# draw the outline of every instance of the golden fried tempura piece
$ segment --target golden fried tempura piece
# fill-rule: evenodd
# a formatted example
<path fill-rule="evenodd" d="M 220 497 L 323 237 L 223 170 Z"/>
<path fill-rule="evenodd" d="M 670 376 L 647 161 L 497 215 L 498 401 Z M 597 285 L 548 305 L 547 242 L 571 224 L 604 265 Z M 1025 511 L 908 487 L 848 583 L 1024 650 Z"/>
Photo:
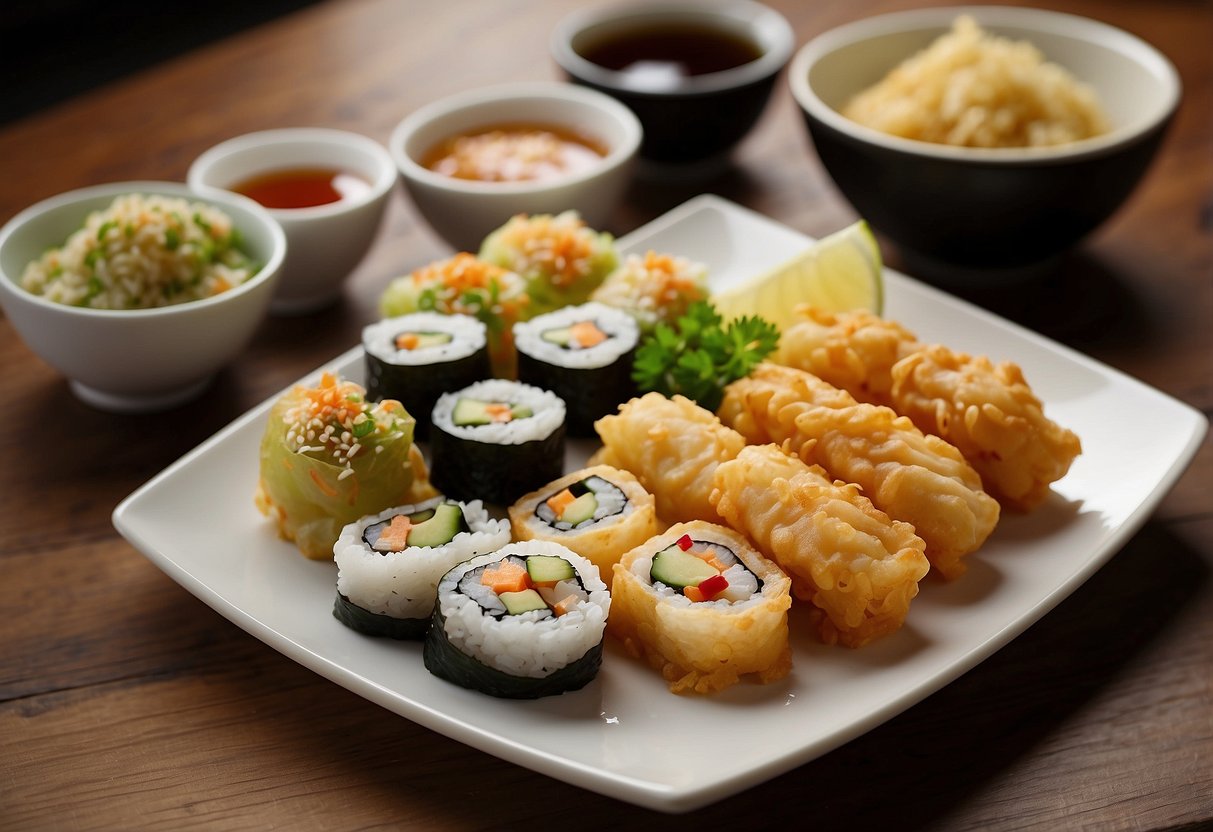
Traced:
<path fill-rule="evenodd" d="M 740 434 L 722 425 L 715 415 L 688 399 L 677 395 L 670 399 L 658 393 L 649 393 L 621 405 L 619 413 L 600 418 L 594 425 L 605 447 L 594 459 L 630 471 L 655 498 L 658 516 L 666 522 L 687 522 L 695 519 L 718 522 L 720 518 L 709 499 L 713 488 L 713 473 L 718 463 L 734 458 L 746 443 Z"/>
<path fill-rule="evenodd" d="M 999 504 L 982 490 L 981 479 L 956 448 L 937 437 L 924 435 L 910 420 L 885 407 L 858 403 L 848 394 L 803 371 L 764 362 L 751 375 L 728 386 L 718 415 L 753 444 L 775 442 L 809 463 L 822 466 L 830 477 L 859 485 L 874 505 L 895 519 L 911 523 L 926 545 L 926 554 L 933 568 L 947 579 L 955 578 L 967 569 L 961 557 L 979 548 L 994 528 L 999 516 Z"/>
<path fill-rule="evenodd" d="M 764 684 L 786 677 L 791 668 L 787 611 L 791 605 L 790 580 L 775 563 L 763 556 L 739 533 L 722 525 L 699 521 L 678 524 L 623 554 L 613 569 L 612 595 L 608 631 L 622 641 L 630 653 L 643 658 L 663 675 L 672 692 L 682 694 L 709 694 L 726 688 L 747 677 Z M 762 582 L 750 597 L 723 602 L 691 602 L 688 598 L 654 582 L 651 573 L 655 553 L 674 545 L 684 534 L 697 541 L 717 544 L 735 555 L 740 564 Z"/>
<path fill-rule="evenodd" d="M 716 466 L 713 500 L 722 517 L 751 540 L 790 575 L 795 596 L 812 603 L 819 611 L 820 636 L 826 642 L 856 647 L 899 629 L 918 590 L 918 582 L 929 570 L 923 543 L 909 524 L 891 519 L 860 494 L 857 485 L 830 482 L 821 468 L 807 464 L 771 445 L 745 447 L 735 459 Z"/>
<path fill-rule="evenodd" d="M 1019 367 L 1008 361 L 995 366 L 984 356 L 973 357 L 939 346 L 928 346 L 906 357 L 893 368 L 893 394 L 896 408 L 922 429 L 954 444 L 980 473 L 986 488 L 1004 503 L 1022 511 L 1037 506 L 1048 493 L 1050 484 L 1064 476 L 1081 449 L 1079 437 L 1045 417 L 1039 399 L 1032 393 Z"/>
<path fill-rule="evenodd" d="M 847 391 L 859 401 L 891 406 L 891 369 L 896 362 L 919 346 L 916 337 L 898 324 L 864 311 L 835 315 L 802 305 L 796 310 L 801 319 L 782 333 L 777 359 L 779 363 L 809 372 L 832 385 Z"/>
<path fill-rule="evenodd" d="M 781 340 L 780 362 L 812 373 L 864 401 L 890 406 L 926 433 L 936 435 L 955 445 L 981 476 L 985 490 L 1008 507 L 1026 511 L 1043 501 L 1051 483 L 1064 476 L 1081 449 L 1077 436 L 1043 416 L 1042 404 L 1027 385 L 1020 368 L 1010 363 L 995 365 L 986 358 L 956 353 L 943 346 L 920 344 L 911 332 L 865 312 L 831 315 L 802 307 L 803 320 L 788 328 Z"/>

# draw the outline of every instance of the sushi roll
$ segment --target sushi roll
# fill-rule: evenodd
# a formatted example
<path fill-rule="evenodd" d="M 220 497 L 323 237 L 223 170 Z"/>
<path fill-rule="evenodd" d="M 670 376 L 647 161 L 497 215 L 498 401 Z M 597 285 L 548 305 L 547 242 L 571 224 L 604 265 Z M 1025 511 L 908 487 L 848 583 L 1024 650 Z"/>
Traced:
<path fill-rule="evenodd" d="M 623 553 L 656 535 L 658 528 L 654 499 L 631 473 L 605 465 L 597 465 L 565 476 L 523 497 L 508 510 L 514 540 L 548 540 L 561 543 L 594 563 L 609 584 L 613 567 Z"/>
<path fill-rule="evenodd" d="M 379 321 L 364 328 L 362 338 L 365 355 L 367 397 L 373 401 L 389 398 L 399 400 L 417 420 L 415 432 L 418 439 L 428 436 L 429 416 L 440 393 L 459 389 L 490 375 L 486 324 L 472 317 L 458 314 L 446 315 L 434 312 L 420 312 Z"/>
<path fill-rule="evenodd" d="M 672 323 L 685 314 L 693 302 L 708 299 L 707 267 L 683 257 L 649 251 L 644 255 L 629 255 L 624 261 L 591 295 L 591 300 L 626 310 L 636 319 L 644 333 L 651 332 L 659 322 Z"/>
<path fill-rule="evenodd" d="M 261 512 L 274 521 L 281 537 L 295 542 L 303 555 L 313 559 L 329 559 L 342 528 L 362 516 L 433 496 L 422 456 L 412 441 L 414 420 L 400 403 L 390 399 L 375 403 L 367 401 L 363 387 L 325 372 L 316 387 L 297 385 L 280 398 L 271 408 L 259 450 L 260 476 L 254 500 Z"/>
<path fill-rule="evenodd" d="M 494 376 L 512 378 L 514 374 L 514 351 L 512 341 L 512 324 L 528 317 L 530 300 L 522 277 L 498 266 L 481 260 L 468 252 L 460 252 L 447 259 L 436 261 L 391 281 L 379 301 L 380 312 L 386 317 L 395 317 L 422 311 L 431 311 L 443 314 L 466 314 L 481 320 L 488 329 L 489 351 Z"/>
<path fill-rule="evenodd" d="M 525 280 L 530 303 L 528 315 L 538 315 L 567 305 L 585 302 L 589 296 L 618 265 L 618 257 L 612 235 L 589 228 L 576 211 L 569 210 L 556 215 L 516 215 L 484 240 L 479 253 L 481 259 L 519 275 Z"/>
<path fill-rule="evenodd" d="M 480 501 L 464 503 L 438 497 L 418 504 L 388 509 L 346 525 L 333 549 L 338 572 L 334 617 L 353 629 L 369 635 L 405 639 L 420 639 L 428 627 L 433 610 L 438 580 L 452 567 L 472 557 L 499 549 L 510 541 L 508 522 L 490 518 Z"/>
<path fill-rule="evenodd" d="M 531 541 L 508 545 L 493 553 L 476 557 L 451 569 L 439 582 L 432 622 L 424 642 L 423 657 L 426 668 L 435 675 L 460 686 L 503 698 L 530 699 L 577 690 L 592 681 L 601 665 L 603 636 L 612 599 L 594 564 L 555 542 Z"/>
<path fill-rule="evenodd" d="M 551 390 L 564 399 L 568 408 L 568 430 L 571 436 L 594 436 L 593 421 L 614 411 L 619 404 L 633 397 L 638 390 L 631 377 L 632 362 L 640 330 L 633 317 L 622 310 L 597 303 L 587 303 L 561 309 L 514 326 L 514 339 L 518 354 L 518 377 L 521 381 Z"/>
<path fill-rule="evenodd" d="M 761 555 L 739 533 L 717 524 L 697 521 L 673 525 L 667 532 L 627 552 L 614 568 L 612 631 L 633 654 L 643 657 L 662 673 L 672 692 L 705 694 L 723 690 L 748 675 L 765 684 L 786 676 L 791 666 L 787 613 L 791 603 L 790 580 L 775 564 Z"/>
<path fill-rule="evenodd" d="M 514 381 L 489 379 L 440 396 L 432 411 L 430 443 L 434 481 L 439 490 L 456 499 L 482 499 L 490 504 L 509 505 L 522 495 L 560 476 L 563 469 L 566 412 L 564 401 L 551 392 Z"/>

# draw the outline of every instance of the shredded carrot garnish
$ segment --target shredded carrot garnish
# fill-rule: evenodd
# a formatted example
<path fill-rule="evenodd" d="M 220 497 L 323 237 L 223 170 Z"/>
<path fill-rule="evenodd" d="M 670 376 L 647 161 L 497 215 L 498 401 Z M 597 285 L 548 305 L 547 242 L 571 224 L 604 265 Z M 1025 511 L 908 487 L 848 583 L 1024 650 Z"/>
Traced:
<path fill-rule="evenodd" d="M 530 584 L 529 575 L 525 567 L 515 562 L 506 560 L 486 567 L 481 577 L 481 583 L 489 587 L 499 595 L 504 592 L 517 592 L 529 588 Z"/>
<path fill-rule="evenodd" d="M 309 475 L 317 487 L 325 494 L 330 497 L 334 497 L 338 494 L 337 490 L 327 483 L 322 478 L 315 469 L 309 469 Z"/>
<path fill-rule="evenodd" d="M 693 602 L 700 602 L 704 600 L 704 596 L 700 591 L 697 586 L 687 585 L 683 591 L 684 595 Z"/>
<path fill-rule="evenodd" d="M 546 503 L 558 519 L 562 517 L 565 510 L 576 499 L 567 487 L 557 494 L 549 498 Z"/>
<path fill-rule="evenodd" d="M 373 547 L 378 551 L 401 551 L 407 548 L 407 540 L 412 524 L 408 516 L 404 515 L 396 515 L 391 520 L 388 527 L 384 529 Z"/>

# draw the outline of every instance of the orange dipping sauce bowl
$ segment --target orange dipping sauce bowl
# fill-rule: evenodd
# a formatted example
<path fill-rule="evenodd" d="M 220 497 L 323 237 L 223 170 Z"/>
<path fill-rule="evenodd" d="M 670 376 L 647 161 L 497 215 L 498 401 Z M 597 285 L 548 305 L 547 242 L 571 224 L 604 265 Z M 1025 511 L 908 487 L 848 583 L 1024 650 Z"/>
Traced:
<path fill-rule="evenodd" d="M 331 304 L 341 295 L 345 279 L 365 257 L 378 234 L 389 197 L 398 177 L 396 166 L 386 149 L 368 137 L 345 131 L 322 128 L 288 128 L 246 134 L 224 142 L 203 153 L 190 167 L 187 179 L 191 188 L 203 196 L 216 190 L 238 192 L 261 203 L 287 234 L 287 253 L 282 276 L 271 302 L 270 313 L 281 315 L 306 314 Z"/>

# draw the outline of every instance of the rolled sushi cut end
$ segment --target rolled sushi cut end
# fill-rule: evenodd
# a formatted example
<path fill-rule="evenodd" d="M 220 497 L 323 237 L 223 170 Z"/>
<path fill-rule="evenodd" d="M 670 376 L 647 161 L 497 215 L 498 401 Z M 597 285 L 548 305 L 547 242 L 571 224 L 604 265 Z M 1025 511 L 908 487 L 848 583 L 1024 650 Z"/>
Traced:
<path fill-rule="evenodd" d="M 556 215 L 516 215 L 488 236 L 482 244 L 479 254 L 480 259 L 519 275 L 525 280 L 530 303 L 527 315 L 532 316 L 586 301 L 590 295 L 616 267 L 619 260 L 612 235 L 589 228 L 576 211 L 569 210 Z"/>
<path fill-rule="evenodd" d="M 416 433 L 420 439 L 428 435 L 430 413 L 440 394 L 462 388 L 491 374 L 486 324 L 468 315 L 421 312 L 383 320 L 365 327 L 362 336 L 365 358 L 367 397 L 373 401 L 389 398 L 399 400 L 417 420 Z"/>
<path fill-rule="evenodd" d="M 508 511 L 514 540 L 549 540 L 566 546 L 594 563 L 609 585 L 612 579 L 614 566 L 622 554 L 657 534 L 658 524 L 654 499 L 631 473 L 605 465 L 597 465 L 571 473 L 520 498 Z"/>
<path fill-rule="evenodd" d="M 392 508 L 346 525 L 333 549 L 338 568 L 337 593 L 333 614 L 344 624 L 364 634 L 401 639 L 421 639 L 430 623 L 438 581 L 451 567 L 474 556 L 492 552 L 509 542 L 508 523 L 491 518 L 480 500 L 463 503 L 440 497 L 417 504 Z"/>
<path fill-rule="evenodd" d="M 612 599 L 594 564 L 558 544 L 541 540 L 510 544 L 493 553 L 474 558 L 451 569 L 439 582 L 432 622 L 423 646 L 424 665 L 431 673 L 457 685 L 501 698 L 528 699 L 560 694 L 582 688 L 596 677 L 602 661 L 602 643 Z"/>
<path fill-rule="evenodd" d="M 634 318 L 625 311 L 599 303 L 587 303 L 564 308 L 515 325 L 514 338 L 518 354 L 518 374 L 521 381 L 548 389 L 564 399 L 568 408 L 568 430 L 572 436 L 593 436 L 593 421 L 615 411 L 619 404 L 632 398 L 638 390 L 632 376 L 632 361 L 639 338 L 639 328 Z"/>
<path fill-rule="evenodd" d="M 612 634 L 621 639 L 630 652 L 645 659 L 662 673 L 672 692 L 683 694 L 709 694 L 727 688 L 746 676 L 765 684 L 785 677 L 791 668 L 787 613 L 791 605 L 790 579 L 733 530 L 710 522 L 681 523 L 626 553 L 614 568 Z"/>
<path fill-rule="evenodd" d="M 436 486 L 444 493 L 458 499 L 480 498 L 489 503 L 508 505 L 521 495 L 559 476 L 563 470 L 566 408 L 563 400 L 549 391 L 512 381 L 489 379 L 440 396 L 431 413 L 431 452 Z"/>

